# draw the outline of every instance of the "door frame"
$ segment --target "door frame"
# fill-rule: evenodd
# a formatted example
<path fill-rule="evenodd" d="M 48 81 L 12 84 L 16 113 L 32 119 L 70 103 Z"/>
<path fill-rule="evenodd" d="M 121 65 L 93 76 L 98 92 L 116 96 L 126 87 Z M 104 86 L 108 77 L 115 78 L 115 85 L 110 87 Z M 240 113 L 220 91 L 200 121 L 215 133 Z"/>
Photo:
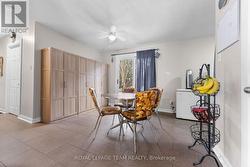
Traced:
<path fill-rule="evenodd" d="M 117 55 L 115 58 L 115 92 L 118 93 L 119 91 L 119 86 L 118 82 L 119 78 L 120 61 L 123 60 L 130 59 L 134 59 L 134 83 L 133 83 L 135 86 L 136 80 L 135 82 L 136 78 L 136 54 L 125 54 L 121 55 Z"/>
<path fill-rule="evenodd" d="M 249 144 L 250 136 L 250 102 L 249 103 L 250 98 L 250 94 L 246 94 L 244 91 L 244 87 L 250 86 L 250 66 L 249 68 L 250 62 L 250 10 L 250 4 L 249 0 L 241 0 L 241 7 L 240 5 L 241 11 L 241 63 L 241 167 L 243 167 L 250 166 L 249 158 L 250 154 L 250 142 Z"/>
<path fill-rule="evenodd" d="M 10 45 L 18 45 L 19 42 L 20 48 L 20 55 L 21 53 L 20 58 L 20 91 L 19 106 L 18 114 L 15 116 L 19 116 L 21 112 L 21 103 L 22 97 L 21 99 L 22 95 L 22 64 L 23 48 L 23 42 L 22 38 L 19 38 L 17 37 L 16 41 L 12 43 L 13 42 L 8 43 L 7 48 L 7 50 Z M 8 108 L 7 100 L 8 96 L 8 92 L 7 79 L 8 78 L 7 76 L 8 74 L 7 69 L 8 63 L 7 59 L 8 55 L 8 51 L 7 51 L 6 60 L 6 75 L 5 79 L 6 77 L 5 84 L 6 82 L 5 93 L 6 91 L 5 96 L 5 109 L 6 113 L 11 113 L 7 110 Z"/>

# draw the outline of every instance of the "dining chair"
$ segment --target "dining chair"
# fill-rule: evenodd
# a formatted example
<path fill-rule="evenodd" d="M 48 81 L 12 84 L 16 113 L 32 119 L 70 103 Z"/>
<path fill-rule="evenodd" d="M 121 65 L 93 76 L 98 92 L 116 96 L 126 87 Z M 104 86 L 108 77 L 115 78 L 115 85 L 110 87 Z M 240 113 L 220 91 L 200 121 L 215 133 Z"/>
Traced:
<path fill-rule="evenodd" d="M 133 127 L 133 137 L 134 153 L 138 152 L 137 151 L 137 136 L 136 127 L 139 121 L 143 121 L 149 119 L 153 112 L 153 109 L 155 105 L 157 96 L 157 92 L 154 90 L 148 90 L 150 91 L 138 92 L 136 93 L 135 108 L 136 109 L 122 112 L 122 116 L 125 117 L 125 118 L 127 122 L 132 123 Z"/>
<path fill-rule="evenodd" d="M 148 89 L 151 90 L 155 90 L 157 92 L 157 96 L 156 103 L 153 110 L 154 112 L 155 113 L 156 113 L 159 123 L 162 129 L 163 129 L 162 123 L 160 118 L 159 111 L 159 106 L 160 104 L 163 91 L 163 89 L 155 87 Z"/>
<path fill-rule="evenodd" d="M 95 131 L 95 134 L 93 140 L 95 139 L 101 123 L 102 119 L 104 116 L 113 115 L 118 115 L 119 120 L 120 122 L 122 121 L 121 118 L 122 120 L 120 113 L 121 115 L 121 109 L 118 107 L 114 107 L 110 106 L 100 107 L 100 106 L 97 100 L 96 92 L 94 88 L 89 88 L 89 90 L 90 96 L 91 96 L 96 109 L 97 110 L 99 115 L 98 116 L 95 126 L 91 133 Z M 120 127 L 120 134 L 121 132 L 121 128 L 123 127 Z"/>
<path fill-rule="evenodd" d="M 131 108 L 132 106 L 134 109 L 134 100 L 127 100 L 129 101 L 124 100 L 120 100 L 119 103 L 115 103 L 114 106 L 120 107 L 121 109 L 125 109 L 127 110 Z M 136 89 L 133 87 L 125 87 L 127 88 L 123 88 L 122 91 L 124 93 L 136 93 Z M 115 115 L 113 116 L 112 125 L 114 124 Z"/>

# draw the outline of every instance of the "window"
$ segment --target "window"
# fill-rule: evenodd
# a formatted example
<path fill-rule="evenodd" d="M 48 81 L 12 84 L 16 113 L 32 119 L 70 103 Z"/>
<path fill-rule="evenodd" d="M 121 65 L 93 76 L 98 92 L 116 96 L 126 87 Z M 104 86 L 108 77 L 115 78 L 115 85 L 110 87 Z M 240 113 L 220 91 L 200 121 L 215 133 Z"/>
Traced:
<path fill-rule="evenodd" d="M 130 87 L 135 87 L 135 62 L 136 54 L 125 54 L 127 55 L 122 55 L 116 56 L 116 90 L 117 92 L 122 91 L 123 88 Z"/>
<path fill-rule="evenodd" d="M 134 86 L 133 82 L 134 84 L 134 61 L 131 59 L 124 59 L 126 60 L 121 60 L 120 63 L 119 80 L 119 89 L 125 88 L 128 87 L 132 87 Z"/>

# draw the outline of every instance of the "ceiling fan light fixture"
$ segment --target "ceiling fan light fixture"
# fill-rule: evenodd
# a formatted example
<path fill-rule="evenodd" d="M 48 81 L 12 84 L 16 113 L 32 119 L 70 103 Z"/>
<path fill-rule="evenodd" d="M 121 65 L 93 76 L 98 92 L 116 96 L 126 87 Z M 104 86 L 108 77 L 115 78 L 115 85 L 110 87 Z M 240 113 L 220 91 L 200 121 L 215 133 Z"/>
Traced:
<path fill-rule="evenodd" d="M 114 42 L 117 38 L 115 34 L 111 33 L 108 37 L 108 38 L 110 42 Z"/>

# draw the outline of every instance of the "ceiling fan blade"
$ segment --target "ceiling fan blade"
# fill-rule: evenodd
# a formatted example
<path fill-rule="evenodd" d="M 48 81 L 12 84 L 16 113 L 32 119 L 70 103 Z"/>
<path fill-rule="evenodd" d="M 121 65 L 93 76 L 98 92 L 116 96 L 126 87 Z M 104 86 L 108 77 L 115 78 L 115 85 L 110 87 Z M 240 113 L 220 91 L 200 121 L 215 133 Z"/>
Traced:
<path fill-rule="evenodd" d="M 122 36 L 118 35 L 117 37 L 120 41 L 125 42 L 126 40 L 127 39 Z"/>
<path fill-rule="evenodd" d="M 108 35 L 102 35 L 104 36 L 99 36 L 98 39 L 104 39 L 108 38 Z"/>
<path fill-rule="evenodd" d="M 108 38 L 109 34 L 110 33 L 104 32 L 100 33 L 99 32 L 98 39 L 103 39 Z"/>

